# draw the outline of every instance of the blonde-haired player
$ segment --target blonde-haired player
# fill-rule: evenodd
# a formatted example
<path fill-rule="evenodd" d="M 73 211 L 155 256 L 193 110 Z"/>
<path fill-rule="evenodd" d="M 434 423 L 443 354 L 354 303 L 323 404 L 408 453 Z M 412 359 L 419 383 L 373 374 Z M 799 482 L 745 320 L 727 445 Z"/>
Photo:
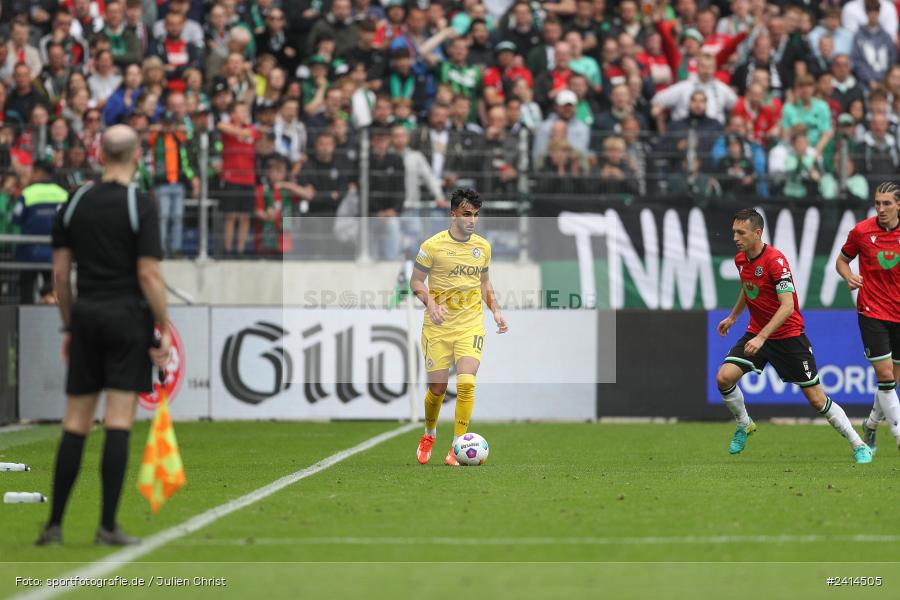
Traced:
<path fill-rule="evenodd" d="M 473 409 L 476 376 L 481 360 L 485 334 L 483 322 L 482 299 L 492 312 L 499 333 L 506 333 L 508 327 L 497 303 L 488 274 L 491 257 L 491 247 L 488 241 L 474 233 L 482 202 L 478 193 L 471 189 L 457 189 L 451 196 L 450 227 L 423 242 L 416 258 L 410 285 L 412 291 L 426 306 L 422 343 L 428 377 L 428 387 L 425 397 L 425 431 L 416 450 L 419 463 L 426 464 L 430 459 L 436 436 L 437 421 L 448 383 L 451 360 L 456 359 L 457 375 L 457 397 L 454 428 L 454 441 L 466 432 Z M 458 467 L 451 445 L 444 463 Z"/>

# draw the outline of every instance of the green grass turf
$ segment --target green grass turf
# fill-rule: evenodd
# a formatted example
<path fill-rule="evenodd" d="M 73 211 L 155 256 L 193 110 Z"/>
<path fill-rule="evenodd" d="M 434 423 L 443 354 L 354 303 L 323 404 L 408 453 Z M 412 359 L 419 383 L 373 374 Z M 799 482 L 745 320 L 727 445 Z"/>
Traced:
<path fill-rule="evenodd" d="M 743 455 L 731 456 L 725 451 L 734 426 L 725 423 L 664 425 L 486 424 L 474 428 L 491 442 L 491 455 L 485 467 L 451 469 L 441 465 L 451 431 L 443 427 L 430 465 L 421 468 L 413 458 L 418 431 L 407 433 L 298 483 L 113 572 L 128 577 L 228 577 L 228 588 L 182 588 L 185 597 L 266 595 L 275 598 L 457 596 L 468 591 L 488 597 L 551 598 L 614 591 L 619 598 L 693 598 L 710 596 L 792 598 L 845 597 L 862 592 L 857 587 L 828 588 L 827 576 L 883 576 L 883 587 L 864 590 L 867 597 L 900 597 L 900 569 L 897 564 L 872 564 L 897 559 L 900 543 L 893 541 L 845 541 L 840 535 L 899 535 L 900 459 L 886 431 L 882 431 L 880 453 L 872 465 L 856 466 L 846 443 L 828 426 L 775 426 L 763 422 Z M 177 426 L 190 484 L 152 519 L 134 488 L 134 468 L 123 503 L 122 522 L 139 536 L 163 529 L 397 425 L 392 423 L 184 423 Z M 14 576 L 61 575 L 79 566 L 61 561 L 90 562 L 106 554 L 89 545 L 97 517 L 97 456 L 102 435 L 89 444 L 83 473 L 67 520 L 65 548 L 35 549 L 29 545 L 46 513 L 46 506 L 2 506 L 1 560 L 44 564 L 0 564 L 0 595 L 13 591 Z M 21 460 L 35 466 L 35 473 L 0 475 L 0 492 L 28 487 L 12 481 L 34 480 L 36 490 L 48 490 L 55 436 L 0 450 L 0 460 Z M 711 542 L 710 536 L 811 536 L 825 536 L 815 541 L 773 540 Z M 139 456 L 147 426 L 134 435 L 132 456 Z M 463 540 L 466 544 L 430 543 L 430 538 Z M 160 592 L 156 586 L 142 589 L 144 596 Z"/>

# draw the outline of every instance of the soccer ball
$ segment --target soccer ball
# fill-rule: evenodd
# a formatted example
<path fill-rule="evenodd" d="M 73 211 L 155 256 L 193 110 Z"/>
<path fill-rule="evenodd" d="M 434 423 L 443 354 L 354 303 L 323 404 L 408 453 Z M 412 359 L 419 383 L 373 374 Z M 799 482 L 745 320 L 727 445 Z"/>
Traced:
<path fill-rule="evenodd" d="M 453 451 L 456 458 L 460 465 L 467 466 L 479 466 L 484 464 L 489 454 L 489 446 L 487 441 L 480 435 L 473 433 L 466 433 L 458 438 L 453 446 Z"/>

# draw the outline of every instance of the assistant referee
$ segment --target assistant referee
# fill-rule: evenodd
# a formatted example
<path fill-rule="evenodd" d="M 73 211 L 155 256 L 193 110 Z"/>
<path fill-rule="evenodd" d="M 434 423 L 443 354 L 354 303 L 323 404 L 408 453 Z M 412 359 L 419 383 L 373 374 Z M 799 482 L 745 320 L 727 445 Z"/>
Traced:
<path fill-rule="evenodd" d="M 91 428 L 100 392 L 106 390 L 104 425 L 106 433 L 101 464 L 102 488 L 102 516 L 94 543 L 106 545 L 136 544 L 139 540 L 124 533 L 115 520 L 127 463 L 130 432 L 135 412 L 138 392 L 151 391 L 153 362 L 162 367 L 168 360 L 170 345 L 165 289 L 159 262 L 162 258 L 158 210 L 151 196 L 138 192 L 132 181 L 140 159 L 139 137 L 130 127 L 119 125 L 106 130 L 102 144 L 104 171 L 101 182 L 82 186 L 60 210 L 52 234 L 54 283 L 64 327 L 62 357 L 67 363 L 67 404 L 54 475 L 50 520 L 35 543 L 42 545 L 62 542 L 62 522 L 66 504 L 79 470 L 86 438 Z M 70 277 L 73 263 L 77 265 L 77 297 L 73 297 Z M 159 348 L 153 348 L 154 320 L 162 331 Z"/>

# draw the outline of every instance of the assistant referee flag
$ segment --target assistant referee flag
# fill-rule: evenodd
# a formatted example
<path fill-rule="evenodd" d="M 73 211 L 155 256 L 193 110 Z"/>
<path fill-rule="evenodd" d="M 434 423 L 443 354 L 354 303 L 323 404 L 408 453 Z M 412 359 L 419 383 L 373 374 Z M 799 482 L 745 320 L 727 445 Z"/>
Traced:
<path fill-rule="evenodd" d="M 152 512 L 157 513 L 164 502 L 186 483 L 183 465 L 168 407 L 168 395 L 164 383 L 160 387 L 160 399 L 150 429 L 138 478 L 138 490 L 149 501 Z"/>

